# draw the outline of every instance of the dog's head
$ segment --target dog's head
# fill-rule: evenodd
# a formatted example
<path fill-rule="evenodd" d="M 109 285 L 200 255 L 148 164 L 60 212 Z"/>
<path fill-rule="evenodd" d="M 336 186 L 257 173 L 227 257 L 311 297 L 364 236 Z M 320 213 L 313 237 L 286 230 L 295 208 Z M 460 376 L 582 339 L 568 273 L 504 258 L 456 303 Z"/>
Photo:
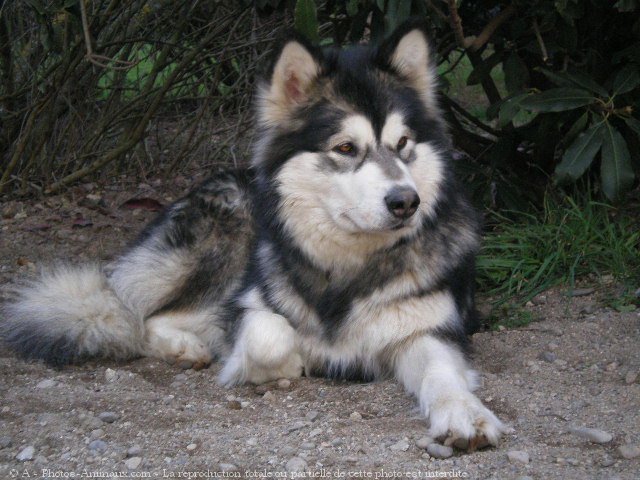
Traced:
<path fill-rule="evenodd" d="M 414 23 L 407 23 L 378 47 L 360 46 L 322 51 L 297 36 L 285 41 L 279 49 L 267 79 L 258 90 L 258 125 L 261 132 L 254 158 L 254 166 L 274 189 L 278 197 L 277 214 L 281 223 L 305 250 L 316 250 L 321 238 L 325 244 L 335 242 L 345 249 L 342 254 L 354 248 L 367 252 L 391 244 L 404 236 L 414 235 L 424 220 L 434 214 L 440 191 L 445 178 L 445 165 L 439 153 L 447 147 L 447 140 L 436 104 L 436 77 L 432 64 L 432 54 L 424 28 Z"/>

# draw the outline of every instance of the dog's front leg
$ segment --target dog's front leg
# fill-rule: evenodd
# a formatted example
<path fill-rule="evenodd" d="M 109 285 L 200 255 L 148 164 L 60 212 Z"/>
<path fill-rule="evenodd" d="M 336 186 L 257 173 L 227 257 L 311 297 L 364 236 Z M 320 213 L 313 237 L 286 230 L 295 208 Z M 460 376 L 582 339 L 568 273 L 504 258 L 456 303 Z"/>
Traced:
<path fill-rule="evenodd" d="M 459 447 L 473 449 L 490 444 L 496 445 L 502 433 L 506 433 L 508 429 L 503 424 L 472 392 L 476 387 L 476 373 L 469 368 L 461 352 L 449 343 L 432 336 L 427 335 L 417 339 L 405 350 L 398 355 L 395 367 L 396 376 L 409 392 L 417 396 L 422 410 L 430 422 L 429 434 L 432 438 L 444 440 L 445 445 L 454 444 Z"/>
<path fill-rule="evenodd" d="M 263 309 L 246 309 L 237 321 L 241 322 L 234 342 L 231 355 L 226 359 L 218 380 L 225 385 L 234 385 L 248 382 L 258 384 L 282 378 L 290 378 L 302 376 L 303 368 L 303 362 L 298 350 L 297 334 L 285 317 Z"/>

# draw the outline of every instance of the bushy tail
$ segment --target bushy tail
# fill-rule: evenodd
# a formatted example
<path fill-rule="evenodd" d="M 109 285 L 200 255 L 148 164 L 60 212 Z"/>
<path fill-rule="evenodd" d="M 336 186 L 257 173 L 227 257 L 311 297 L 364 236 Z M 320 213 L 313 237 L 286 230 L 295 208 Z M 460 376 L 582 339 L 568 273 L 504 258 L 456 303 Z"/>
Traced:
<path fill-rule="evenodd" d="M 60 266 L 43 273 L 38 279 L 15 289 L 16 298 L 3 306 L 0 319 L 0 333 L 9 347 L 25 358 L 41 359 L 54 366 L 75 363 L 92 357 L 129 358 L 142 354 L 143 332 L 143 321 L 126 308 L 111 289 L 101 268 L 96 265 L 85 265 L 80 267 Z"/>

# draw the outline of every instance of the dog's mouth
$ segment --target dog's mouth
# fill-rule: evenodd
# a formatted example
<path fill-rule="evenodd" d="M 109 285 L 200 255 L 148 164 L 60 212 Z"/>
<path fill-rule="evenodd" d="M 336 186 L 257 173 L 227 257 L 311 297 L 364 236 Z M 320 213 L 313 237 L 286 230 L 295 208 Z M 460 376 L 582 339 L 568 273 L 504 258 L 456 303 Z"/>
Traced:
<path fill-rule="evenodd" d="M 354 234 L 384 234 L 390 232 L 397 232 L 405 229 L 409 229 L 415 227 L 415 222 L 414 217 L 399 220 L 376 226 L 365 226 L 344 212 L 341 217 L 347 224 L 351 228 L 347 228 Z"/>

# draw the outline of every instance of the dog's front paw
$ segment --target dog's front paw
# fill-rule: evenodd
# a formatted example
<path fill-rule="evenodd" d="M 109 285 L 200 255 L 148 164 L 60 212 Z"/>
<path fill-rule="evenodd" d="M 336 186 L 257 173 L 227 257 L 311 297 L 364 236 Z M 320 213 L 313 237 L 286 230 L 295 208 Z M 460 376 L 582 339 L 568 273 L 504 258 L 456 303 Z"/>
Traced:
<path fill-rule="evenodd" d="M 476 396 L 469 392 L 461 392 L 456 395 L 440 397 L 428 406 L 427 416 L 430 422 L 429 435 L 433 438 L 443 441 L 445 445 L 453 445 L 458 448 L 472 451 L 490 445 L 497 445 L 502 434 L 511 431 L 490 410 L 486 408 Z"/>

